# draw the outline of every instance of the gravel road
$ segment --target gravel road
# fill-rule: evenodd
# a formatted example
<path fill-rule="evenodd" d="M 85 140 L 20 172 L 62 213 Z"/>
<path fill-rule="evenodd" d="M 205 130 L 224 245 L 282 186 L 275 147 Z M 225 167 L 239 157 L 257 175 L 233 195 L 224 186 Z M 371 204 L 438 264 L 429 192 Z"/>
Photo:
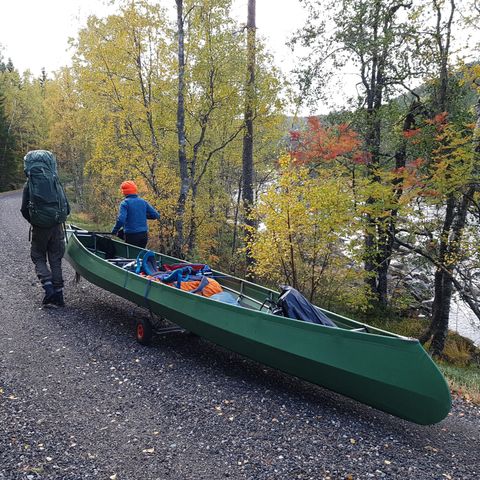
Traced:
<path fill-rule="evenodd" d="M 28 226 L 19 213 L 20 193 L 0 195 L 0 298 L 1 302 L 0 343 L 0 479 L 110 479 L 114 480 L 213 479 L 366 479 L 370 478 L 429 479 L 480 479 L 480 409 L 455 397 L 451 414 L 441 424 L 425 427 L 407 422 L 253 362 L 196 337 L 179 333 L 156 337 L 151 347 L 141 347 L 134 338 L 135 317 L 146 313 L 134 305 L 83 281 L 75 286 L 73 270 L 65 263 L 67 307 L 60 310 L 41 309 L 42 294 L 29 257 Z"/>

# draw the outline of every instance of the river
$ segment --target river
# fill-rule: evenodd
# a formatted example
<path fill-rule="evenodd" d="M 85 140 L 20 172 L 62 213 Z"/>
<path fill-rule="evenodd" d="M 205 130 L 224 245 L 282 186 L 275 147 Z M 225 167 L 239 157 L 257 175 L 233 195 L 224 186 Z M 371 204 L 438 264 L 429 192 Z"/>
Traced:
<path fill-rule="evenodd" d="M 469 338 L 474 341 L 476 346 L 480 348 L 480 320 L 474 315 L 469 307 L 464 302 L 454 299 L 452 301 L 449 322 L 449 329 L 455 331 L 461 335 Z"/>

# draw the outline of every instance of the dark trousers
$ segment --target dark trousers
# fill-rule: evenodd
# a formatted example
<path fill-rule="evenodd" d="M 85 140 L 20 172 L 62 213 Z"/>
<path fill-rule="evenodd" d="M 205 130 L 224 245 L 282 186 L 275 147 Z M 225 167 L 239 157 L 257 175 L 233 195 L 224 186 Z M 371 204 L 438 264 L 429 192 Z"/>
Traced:
<path fill-rule="evenodd" d="M 141 248 L 145 248 L 147 244 L 148 240 L 148 232 L 144 231 L 146 232 L 132 233 L 125 233 L 125 242 L 132 245 L 137 246 Z"/>
<path fill-rule="evenodd" d="M 61 263 L 65 250 L 65 242 L 63 226 L 61 224 L 48 228 L 41 228 L 36 226 L 32 226 L 31 254 L 31 258 L 35 266 L 35 271 L 43 286 L 51 283 L 56 290 L 62 289 L 64 284 L 63 280 Z"/>

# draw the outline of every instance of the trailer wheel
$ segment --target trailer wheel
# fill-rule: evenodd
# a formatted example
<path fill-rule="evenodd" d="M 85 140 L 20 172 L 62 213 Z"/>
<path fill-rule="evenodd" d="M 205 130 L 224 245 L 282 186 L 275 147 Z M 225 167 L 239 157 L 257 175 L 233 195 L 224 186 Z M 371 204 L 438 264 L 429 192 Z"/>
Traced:
<path fill-rule="evenodd" d="M 145 318 L 141 318 L 137 320 L 136 327 L 136 338 L 139 343 L 143 345 L 147 345 L 150 344 L 153 334 L 153 329 L 150 320 Z"/>

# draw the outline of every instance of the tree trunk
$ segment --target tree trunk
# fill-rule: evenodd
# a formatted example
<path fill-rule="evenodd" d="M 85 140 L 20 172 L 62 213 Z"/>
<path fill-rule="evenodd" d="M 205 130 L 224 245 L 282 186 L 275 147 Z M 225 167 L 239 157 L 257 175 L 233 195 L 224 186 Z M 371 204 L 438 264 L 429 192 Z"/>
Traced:
<path fill-rule="evenodd" d="M 453 288 L 452 278 L 454 265 L 450 261 L 452 251 L 459 247 L 453 243 L 451 238 L 453 225 L 455 221 L 457 231 L 454 235 L 460 240 L 465 222 L 462 211 L 463 208 L 469 209 L 467 204 L 464 208 L 464 201 L 460 204 L 457 212 L 457 202 L 452 192 L 447 199 L 444 221 L 438 247 L 438 263 L 443 267 L 437 267 L 434 279 L 434 296 L 431 322 L 427 330 L 419 339 L 424 344 L 432 337 L 431 350 L 434 355 L 441 355 L 443 350 L 448 331 L 450 307 Z M 447 20 L 446 25 L 442 25 L 442 9 L 443 3 L 436 0 L 432 1 L 437 14 L 436 34 L 435 38 L 437 44 L 439 59 L 439 86 L 436 97 L 438 112 L 447 111 L 449 80 L 448 65 L 451 34 L 451 27 L 456 7 L 455 0 L 450 0 L 450 13 Z"/>
<path fill-rule="evenodd" d="M 364 77 L 364 83 L 367 93 L 367 130 L 365 138 L 365 147 L 370 156 L 368 171 L 369 182 L 378 183 L 380 179 L 376 172 L 380 159 L 381 125 L 379 114 L 382 103 L 384 86 L 383 73 L 385 60 L 379 47 L 375 47 L 372 53 L 370 77 Z M 367 213 L 366 218 L 366 226 L 364 236 L 365 255 L 364 260 L 364 267 L 367 274 L 366 282 L 379 303 L 383 302 L 379 295 L 379 237 L 379 219 L 373 214 Z M 375 1 L 375 13 L 373 21 L 373 42 L 377 44 L 381 25 L 380 12 L 381 6 L 379 1 Z M 367 198 L 366 203 L 374 207 L 376 202 L 374 198 Z"/>
<path fill-rule="evenodd" d="M 439 60 L 439 85 L 437 95 L 437 107 L 439 112 L 443 112 L 447 110 L 448 96 L 448 89 L 449 77 L 448 68 L 449 52 L 451 40 L 452 26 L 453 19 L 456 9 L 455 0 L 449 0 L 450 6 L 450 12 L 445 25 L 442 25 L 442 9 L 444 5 L 444 1 L 433 0 L 433 5 L 437 16 L 436 33 L 435 38 L 437 45 Z"/>
<path fill-rule="evenodd" d="M 398 209 L 394 207 L 390 213 L 387 225 L 380 224 L 378 229 L 379 233 L 378 238 L 378 255 L 377 278 L 378 276 L 377 291 L 378 297 L 380 305 L 387 305 L 388 301 L 388 272 L 394 244 L 394 240 L 396 233 L 396 228 Z M 415 117 L 421 104 L 415 99 L 411 104 L 403 122 L 402 133 L 409 132 L 415 125 Z M 406 163 L 406 150 L 407 140 L 403 138 L 395 154 L 395 166 L 396 170 L 404 169 Z M 402 195 L 403 191 L 402 180 L 398 178 L 393 180 L 392 184 L 396 205 Z"/>
<path fill-rule="evenodd" d="M 177 202 L 175 228 L 175 237 L 173 249 L 173 254 L 179 258 L 183 258 L 184 232 L 184 217 L 188 192 L 190 187 L 190 183 L 188 173 L 186 151 L 185 118 L 184 96 L 185 86 L 185 67 L 184 34 L 183 0 L 176 0 L 177 12 L 178 59 L 178 83 L 177 118 L 178 156 L 181 182 L 180 186 L 180 190 Z"/>
<path fill-rule="evenodd" d="M 445 314 L 447 314 L 447 328 L 448 326 L 449 302 L 445 307 L 444 296 L 450 292 L 449 303 L 451 297 L 451 284 L 449 290 L 448 282 L 443 267 L 447 261 L 449 246 L 449 237 L 451 228 L 454 220 L 455 210 L 455 201 L 452 195 L 447 200 L 446 211 L 441 235 L 440 236 L 438 250 L 438 261 L 441 266 L 436 269 L 434 280 L 434 298 L 432 306 L 432 317 L 431 324 L 426 332 L 420 338 L 421 343 L 426 343 L 434 332 L 438 332 L 443 327 Z M 447 312 L 444 311 L 447 307 Z"/>
<path fill-rule="evenodd" d="M 377 258 L 378 265 L 377 266 L 377 294 L 379 303 L 382 307 L 386 307 L 388 303 L 388 272 L 390 264 L 390 259 L 392 251 L 392 245 L 387 229 L 387 225 L 380 223 L 378 227 L 378 245 L 377 249 L 378 253 Z M 394 225 L 393 219 L 390 219 L 391 224 L 391 228 L 395 228 Z"/>
<path fill-rule="evenodd" d="M 435 278 L 435 295 L 432 310 L 432 319 L 430 327 L 421 339 L 427 341 L 432 338 L 430 349 L 433 355 L 438 356 L 443 352 L 445 342 L 448 332 L 450 305 L 452 295 L 453 285 L 451 278 L 443 271 L 436 271 Z"/>
<path fill-rule="evenodd" d="M 243 186 L 242 190 L 245 221 L 245 236 L 247 243 L 252 237 L 252 229 L 256 226 L 251 216 L 253 205 L 253 142 L 254 138 L 253 123 L 255 100 L 255 78 L 256 34 L 255 16 L 256 6 L 255 0 L 248 0 L 247 41 L 247 74 L 245 90 L 245 109 L 244 118 L 245 128 L 243 142 L 243 153 L 242 157 L 243 169 L 242 173 L 243 179 Z M 253 264 L 253 259 L 247 249 L 246 260 L 247 270 L 251 268 Z"/>
<path fill-rule="evenodd" d="M 385 307 L 387 299 L 386 297 L 387 285 L 386 269 L 385 274 L 380 281 L 380 271 L 382 267 L 388 267 L 384 261 L 385 259 L 382 254 L 381 235 L 384 228 L 382 225 L 383 220 L 375 214 L 366 214 L 366 228 L 364 236 L 365 253 L 364 268 L 368 274 L 367 279 L 367 283 L 381 305 Z M 372 102 L 367 111 L 369 119 L 369 130 L 365 142 L 367 150 L 370 154 L 370 162 L 368 172 L 370 182 L 377 183 L 381 181 L 376 171 L 378 167 L 380 159 L 381 128 L 379 116 L 382 99 L 383 85 L 372 81 L 372 88 L 375 92 L 375 100 Z M 367 198 L 366 203 L 374 207 L 376 200 L 373 198 Z M 383 294 L 381 293 L 380 286 L 382 290 Z"/>

